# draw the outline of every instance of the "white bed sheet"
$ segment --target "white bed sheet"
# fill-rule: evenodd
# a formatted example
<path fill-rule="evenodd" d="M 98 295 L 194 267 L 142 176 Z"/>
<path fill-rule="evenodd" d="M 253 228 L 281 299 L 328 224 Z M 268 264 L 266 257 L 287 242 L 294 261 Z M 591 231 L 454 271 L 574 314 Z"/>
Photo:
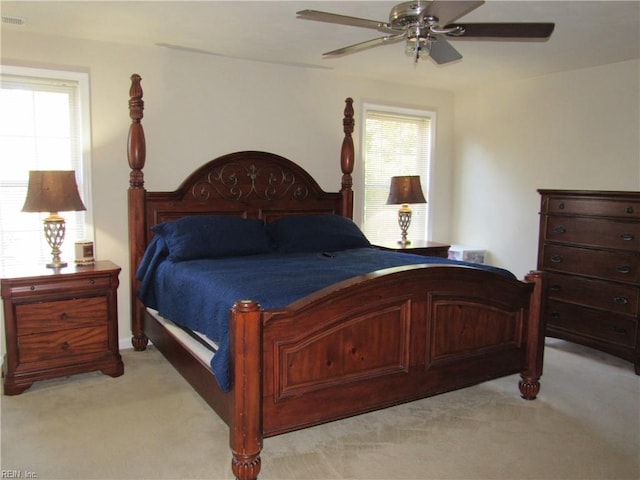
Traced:
<path fill-rule="evenodd" d="M 147 308 L 147 311 L 175 337 L 199 358 L 203 362 L 207 365 L 209 365 L 215 353 L 200 343 L 181 328 L 171 321 L 159 315 L 157 311 L 151 308 Z M 199 332 L 194 332 L 205 342 L 210 345 L 216 350 L 218 349 L 218 345 Z"/>

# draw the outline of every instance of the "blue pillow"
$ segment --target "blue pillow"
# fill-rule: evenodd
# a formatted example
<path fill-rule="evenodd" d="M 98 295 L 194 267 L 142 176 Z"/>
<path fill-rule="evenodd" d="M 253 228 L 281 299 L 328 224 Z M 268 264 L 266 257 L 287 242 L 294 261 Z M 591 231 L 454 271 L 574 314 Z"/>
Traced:
<path fill-rule="evenodd" d="M 169 251 L 169 259 L 176 261 L 204 258 L 210 258 L 232 256 L 239 256 L 272 252 L 270 241 L 263 221 L 255 219 L 244 219 L 239 217 L 229 216 L 194 215 L 181 218 L 177 220 L 158 224 L 152 227 L 153 231 L 164 238 Z"/>
<path fill-rule="evenodd" d="M 267 230 L 275 245 L 278 252 L 284 253 L 303 252 L 329 252 L 357 248 L 370 247 L 371 244 L 356 224 L 350 219 L 337 215 L 311 215 L 307 216 L 291 216 L 282 218 L 267 225 Z"/>

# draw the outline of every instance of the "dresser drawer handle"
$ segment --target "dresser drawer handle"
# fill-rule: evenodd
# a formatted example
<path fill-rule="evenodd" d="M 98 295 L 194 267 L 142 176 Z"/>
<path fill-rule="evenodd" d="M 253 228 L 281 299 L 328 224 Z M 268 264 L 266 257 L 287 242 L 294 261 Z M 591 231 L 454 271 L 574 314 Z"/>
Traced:
<path fill-rule="evenodd" d="M 70 344 L 66 341 L 61 344 L 61 348 L 64 350 L 68 350 L 70 348 Z"/>
<path fill-rule="evenodd" d="M 623 296 L 616 296 L 613 298 L 613 302 L 618 305 L 626 305 L 629 303 L 628 298 L 627 298 Z"/>
<path fill-rule="evenodd" d="M 618 326 L 613 326 L 613 329 L 614 333 L 621 335 L 625 335 L 625 337 L 628 333 L 626 329 Z"/>
<path fill-rule="evenodd" d="M 562 201 L 560 204 L 559 202 L 558 208 L 561 210 L 565 209 L 565 205 Z"/>
<path fill-rule="evenodd" d="M 550 313 L 551 318 L 554 320 L 558 320 L 560 317 L 560 313 L 556 311 L 554 311 Z"/>
<path fill-rule="evenodd" d="M 562 234 L 566 233 L 566 228 L 562 225 L 558 225 L 553 228 L 554 232 Z"/>
<path fill-rule="evenodd" d="M 561 286 L 558 284 L 554 284 L 550 285 L 550 290 L 554 292 L 558 292 L 561 291 Z"/>
<path fill-rule="evenodd" d="M 630 214 L 634 213 L 634 210 L 632 206 L 629 206 L 626 210 L 626 212 Z"/>
<path fill-rule="evenodd" d="M 67 313 L 65 312 L 64 312 L 60 314 L 60 320 L 64 321 L 68 320 L 69 317 Z"/>
<path fill-rule="evenodd" d="M 93 285 L 95 284 L 95 280 L 94 279 L 90 279 L 90 284 Z"/>
<path fill-rule="evenodd" d="M 555 254 L 557 255 L 551 255 L 550 259 L 552 263 L 562 263 L 563 259 L 564 258 L 560 255 Z"/>
<path fill-rule="evenodd" d="M 631 241 L 635 238 L 633 234 L 627 232 L 620 234 L 621 239 L 625 241 Z"/>
<path fill-rule="evenodd" d="M 620 265 L 617 267 L 617 271 L 620 273 L 625 274 L 629 274 L 631 271 L 631 267 L 627 265 Z"/>

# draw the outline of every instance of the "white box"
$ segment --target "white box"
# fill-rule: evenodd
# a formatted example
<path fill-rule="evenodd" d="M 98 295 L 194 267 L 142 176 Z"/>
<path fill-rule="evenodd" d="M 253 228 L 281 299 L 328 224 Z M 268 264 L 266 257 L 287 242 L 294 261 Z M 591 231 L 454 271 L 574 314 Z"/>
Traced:
<path fill-rule="evenodd" d="M 448 258 L 450 259 L 474 263 L 484 264 L 486 259 L 486 250 L 477 248 L 460 245 L 451 245 L 448 254 Z"/>

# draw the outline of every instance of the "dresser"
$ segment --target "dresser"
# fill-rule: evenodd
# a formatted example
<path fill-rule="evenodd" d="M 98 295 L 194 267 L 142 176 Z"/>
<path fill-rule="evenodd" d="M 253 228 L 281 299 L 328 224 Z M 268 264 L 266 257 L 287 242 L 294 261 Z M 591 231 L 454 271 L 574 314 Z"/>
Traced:
<path fill-rule="evenodd" d="M 640 375 L 640 333 L 639 329 L 640 279 L 640 192 L 539 190 L 541 197 L 538 261 L 538 268 L 547 272 L 546 313 L 547 335 L 582 344 L 631 361 L 634 365 L 636 374 Z"/>
<path fill-rule="evenodd" d="M 98 370 L 113 377 L 122 375 L 124 369 L 118 346 L 117 292 L 120 267 L 108 261 L 99 261 L 92 265 L 80 266 L 71 265 L 60 269 L 45 268 L 30 270 L 21 269 L 20 273 L 12 273 L 1 281 L 1 295 L 3 300 L 6 344 L 6 353 L 3 365 L 4 393 L 8 395 L 19 394 L 31 386 L 34 381 Z"/>

